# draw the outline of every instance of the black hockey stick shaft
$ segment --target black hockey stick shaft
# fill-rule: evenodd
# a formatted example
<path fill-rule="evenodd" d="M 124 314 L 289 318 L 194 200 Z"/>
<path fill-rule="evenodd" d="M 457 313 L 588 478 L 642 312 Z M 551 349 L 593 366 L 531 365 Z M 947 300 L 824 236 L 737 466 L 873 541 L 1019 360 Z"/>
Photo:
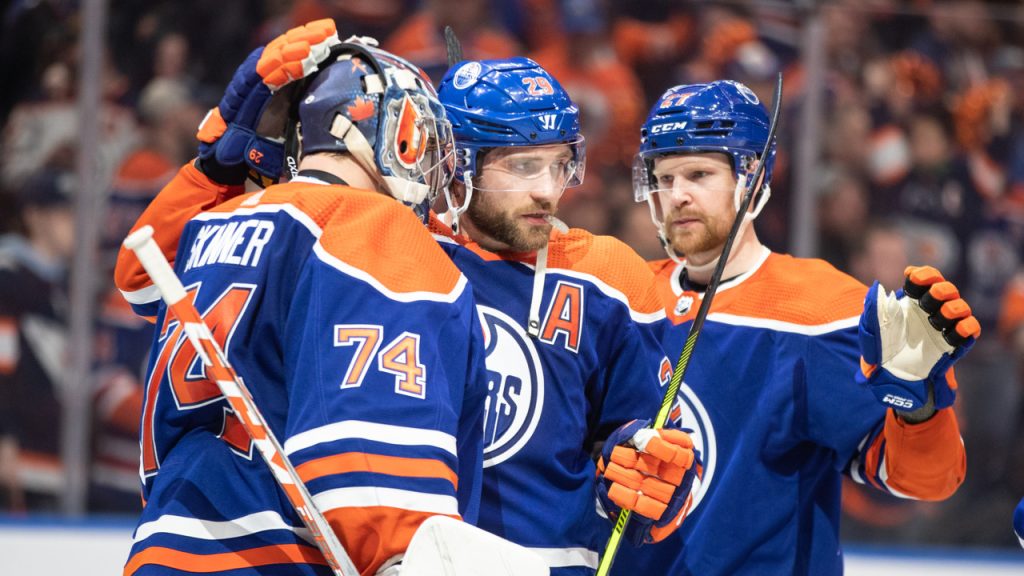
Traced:
<path fill-rule="evenodd" d="M 719 285 L 733 245 L 738 235 L 765 168 L 765 163 L 772 146 L 780 115 L 783 83 L 781 73 L 777 75 L 772 115 L 767 139 L 751 178 L 746 187 L 745 192 L 715 268 L 694 320 L 690 327 L 685 343 L 674 370 L 657 416 L 651 425 L 652 429 L 661 429 L 667 421 L 670 411 L 682 382 L 695 346 Z M 621 510 L 598 567 L 597 576 L 605 576 L 609 573 L 631 514 L 630 510 Z"/>
<path fill-rule="evenodd" d="M 448 66 L 451 67 L 463 60 L 463 52 L 461 44 L 451 26 L 446 25 L 444 29 L 444 33 L 447 55 Z"/>

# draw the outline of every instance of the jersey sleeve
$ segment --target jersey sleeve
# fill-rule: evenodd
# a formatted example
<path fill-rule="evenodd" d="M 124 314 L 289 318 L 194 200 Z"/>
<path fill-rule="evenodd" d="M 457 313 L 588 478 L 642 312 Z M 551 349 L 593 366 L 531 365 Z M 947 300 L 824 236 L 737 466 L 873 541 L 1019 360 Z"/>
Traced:
<path fill-rule="evenodd" d="M 151 225 L 155 231 L 153 237 L 163 253 L 173 265 L 180 237 L 185 224 L 194 216 L 244 191 L 243 186 L 223 186 L 212 181 L 190 163 L 181 168 L 176 175 L 160 192 L 143 213 L 132 228 L 132 232 L 146 225 Z M 136 313 L 151 322 L 155 321 L 160 295 L 133 252 L 122 245 L 119 250 L 114 276 L 115 284 Z"/>
<path fill-rule="evenodd" d="M 591 405 L 600 407 L 594 419 L 596 425 L 591 426 L 594 442 L 602 441 L 616 428 L 634 419 L 654 419 L 660 407 L 664 389 L 671 375 L 671 366 L 658 337 L 667 321 L 661 313 L 643 318 L 635 318 L 635 311 L 620 305 L 614 313 L 607 314 L 600 337 L 609 346 L 599 352 L 605 359 L 601 364 L 598 385 L 592 389 L 592 394 L 600 394 L 591 398 Z"/>
<path fill-rule="evenodd" d="M 916 424 L 911 424 L 897 417 L 892 409 L 888 409 L 884 421 L 879 423 L 864 440 L 856 457 L 850 462 L 849 473 L 854 480 L 901 497 L 924 500 L 942 500 L 952 495 L 964 481 L 966 472 L 966 456 L 955 413 L 951 407 L 938 411 L 930 420 Z"/>
<path fill-rule="evenodd" d="M 870 391 L 856 383 L 854 376 L 859 367 L 859 349 L 856 326 L 817 335 L 801 337 L 804 349 L 795 355 L 797 365 L 793 367 L 792 384 L 795 401 L 793 416 L 796 428 L 801 431 L 800 436 L 809 439 L 818 445 L 832 449 L 835 454 L 834 466 L 840 470 L 853 458 L 866 434 L 882 421 L 886 408 L 878 403 Z"/>
<path fill-rule="evenodd" d="M 485 380 L 479 377 L 483 364 L 481 330 L 475 317 L 472 293 L 463 277 L 448 293 L 424 292 L 396 293 L 370 283 L 353 282 L 342 261 L 334 261 L 329 257 L 311 259 L 302 271 L 290 307 L 285 334 L 285 363 L 289 401 L 284 450 L 362 574 L 372 574 L 386 561 L 404 552 L 419 523 L 433 515 L 472 519 L 478 508 L 482 454 L 481 423 Z M 453 265 L 421 228 L 425 240 L 444 260 L 430 263 Z M 413 253 L 392 255 L 390 265 L 401 265 L 397 260 L 418 257 Z"/>
<path fill-rule="evenodd" d="M 795 378 L 796 389 L 806 389 L 807 433 L 815 443 L 832 448 L 837 456 L 833 464 L 842 469 L 856 481 L 904 498 L 939 500 L 950 496 L 964 480 L 966 462 L 963 445 L 954 413 L 951 409 L 941 410 L 926 423 L 910 424 L 896 417 L 893 411 L 878 403 L 871 391 L 855 381 L 859 355 L 856 327 L 809 338 L 804 356 L 806 381 Z M 801 421 L 798 402 L 796 421 Z"/>
<path fill-rule="evenodd" d="M 631 324 L 624 327 L 622 344 L 610 356 L 611 360 L 603 370 L 604 390 L 594 441 L 602 441 L 616 428 L 634 419 L 654 419 L 660 407 L 665 387 L 671 376 L 670 364 L 661 347 L 649 326 Z"/>

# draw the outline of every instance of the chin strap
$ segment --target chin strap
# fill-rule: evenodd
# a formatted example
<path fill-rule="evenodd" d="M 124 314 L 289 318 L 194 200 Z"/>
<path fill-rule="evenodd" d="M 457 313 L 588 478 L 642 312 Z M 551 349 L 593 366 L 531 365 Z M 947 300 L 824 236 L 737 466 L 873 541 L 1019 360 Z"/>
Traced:
<path fill-rule="evenodd" d="M 535 271 L 533 281 L 533 286 L 527 326 L 527 333 L 534 338 L 538 338 L 540 334 L 540 323 L 539 312 L 544 286 L 547 265 L 548 247 L 546 244 L 544 247 L 537 251 Z"/>
<path fill-rule="evenodd" d="M 467 210 L 473 195 L 474 188 L 472 180 L 473 175 L 472 171 L 466 171 L 463 178 L 466 192 L 466 197 L 461 207 L 456 205 L 451 194 L 451 186 L 445 187 L 444 192 L 446 201 L 449 209 L 447 215 L 450 220 L 449 224 L 454 234 L 459 234 L 459 217 Z"/>
<path fill-rule="evenodd" d="M 537 251 L 532 293 L 527 328 L 527 333 L 534 338 L 538 338 L 540 334 L 540 322 L 539 311 L 544 289 L 548 254 L 548 244 Z M 546 219 L 558 233 L 566 234 L 569 230 L 568 226 L 554 215 L 549 215 Z"/>
<path fill-rule="evenodd" d="M 383 176 L 377 166 L 375 161 L 373 149 L 363 135 L 348 118 L 341 114 L 336 114 L 329 132 L 333 136 L 344 142 L 350 155 L 365 172 L 379 184 L 381 191 L 385 191 L 398 200 L 412 206 L 420 204 L 427 198 L 430 188 L 426 185 L 391 176 Z"/>

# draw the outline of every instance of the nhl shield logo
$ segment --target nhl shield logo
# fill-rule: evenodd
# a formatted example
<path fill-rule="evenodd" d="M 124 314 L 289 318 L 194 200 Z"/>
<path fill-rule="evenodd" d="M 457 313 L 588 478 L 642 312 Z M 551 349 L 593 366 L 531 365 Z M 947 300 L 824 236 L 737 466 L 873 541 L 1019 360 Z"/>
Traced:
<path fill-rule="evenodd" d="M 483 306 L 477 306 L 484 332 L 488 396 L 485 402 L 484 429 L 484 467 L 490 467 L 509 459 L 526 445 L 534 433 L 542 412 L 544 397 L 544 377 L 539 358 L 532 340 L 516 322 L 498 310 Z"/>
<path fill-rule="evenodd" d="M 692 307 L 694 300 L 692 296 L 691 296 L 685 294 L 680 296 L 675 305 L 674 312 L 677 316 L 682 316 L 688 313 Z"/>

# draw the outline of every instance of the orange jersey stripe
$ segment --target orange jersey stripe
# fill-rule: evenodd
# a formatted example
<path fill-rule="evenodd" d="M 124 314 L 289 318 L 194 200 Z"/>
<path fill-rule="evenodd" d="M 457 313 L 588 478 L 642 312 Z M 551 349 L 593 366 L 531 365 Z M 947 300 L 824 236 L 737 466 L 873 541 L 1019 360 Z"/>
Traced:
<path fill-rule="evenodd" d="M 161 191 L 146 209 L 132 228 L 132 232 L 146 225 L 152 225 L 154 229 L 154 238 L 163 253 L 173 265 L 178 244 L 184 226 L 193 216 L 224 201 L 225 197 L 243 192 L 242 186 L 231 187 L 215 184 L 190 163 L 182 167 L 177 174 Z M 117 288 L 123 292 L 135 292 L 151 285 L 149 278 L 133 252 L 121 245 L 118 256 L 114 277 Z"/>
<path fill-rule="evenodd" d="M 306 462 L 295 468 L 304 482 L 308 482 L 327 475 L 355 472 L 370 472 L 405 477 L 428 478 L 438 478 L 450 481 L 457 490 L 458 478 L 455 472 L 443 462 L 425 458 L 411 458 L 379 455 L 375 454 L 349 452 L 320 458 Z"/>
<path fill-rule="evenodd" d="M 720 313 L 808 326 L 816 326 L 856 317 L 861 314 L 867 287 L 858 281 L 822 260 L 797 258 L 772 252 L 760 266 L 737 284 L 726 281 L 721 284 L 712 304 L 710 314 Z M 694 303 L 682 317 L 673 312 L 681 293 L 677 293 L 680 267 L 669 259 L 648 263 L 657 276 L 658 291 L 670 319 L 676 323 L 694 319 L 699 306 L 699 295 L 693 292 L 686 293 L 694 298 Z"/>
<path fill-rule="evenodd" d="M 382 564 L 395 555 L 404 553 L 413 535 L 422 522 L 434 514 L 379 506 L 377 507 L 348 507 L 328 511 L 325 515 L 329 523 L 337 534 L 343 546 L 363 576 L 373 575 Z"/>
<path fill-rule="evenodd" d="M 124 569 L 123 576 L 129 576 L 145 565 L 153 564 L 192 573 L 210 573 L 259 566 L 303 563 L 308 564 L 327 565 L 324 557 L 316 548 L 293 544 L 286 545 L 274 545 L 237 551 L 212 554 L 196 554 L 163 547 L 150 547 L 142 550 L 131 557 Z"/>
<path fill-rule="evenodd" d="M 878 473 L 882 462 L 881 461 L 883 456 L 882 447 L 885 436 L 884 432 L 877 435 L 872 443 L 868 448 L 864 459 L 866 475 L 866 480 L 874 487 L 881 490 L 884 490 L 878 478 Z M 892 410 L 889 410 L 889 414 L 892 415 Z"/>
<path fill-rule="evenodd" d="M 647 314 L 659 311 L 662 306 L 657 291 L 651 288 L 655 279 L 648 264 L 628 246 L 614 237 L 594 235 L 584 230 L 574 228 L 563 234 L 553 230 L 549 239 L 547 267 L 550 271 L 568 270 L 593 276 L 625 296 L 631 308 L 637 312 Z M 429 226 L 431 232 L 455 241 L 486 261 L 509 260 L 536 265 L 536 252 L 521 253 L 505 252 L 498 254 L 485 249 L 465 236 L 457 236 L 433 214 Z"/>
<path fill-rule="evenodd" d="M 232 212 L 236 210 L 256 209 L 260 206 L 285 204 L 297 209 L 323 231 L 319 242 L 329 255 L 371 276 L 388 290 L 398 293 L 425 292 L 447 294 L 455 290 L 462 278 L 461 274 L 410 209 L 390 197 L 378 192 L 338 186 L 294 182 L 269 187 L 264 192 L 240 197 L 213 208 L 210 212 Z M 353 243 L 348 239 L 355 237 L 370 238 L 370 242 Z M 403 254 L 403 258 L 395 258 L 395 254 Z"/>

